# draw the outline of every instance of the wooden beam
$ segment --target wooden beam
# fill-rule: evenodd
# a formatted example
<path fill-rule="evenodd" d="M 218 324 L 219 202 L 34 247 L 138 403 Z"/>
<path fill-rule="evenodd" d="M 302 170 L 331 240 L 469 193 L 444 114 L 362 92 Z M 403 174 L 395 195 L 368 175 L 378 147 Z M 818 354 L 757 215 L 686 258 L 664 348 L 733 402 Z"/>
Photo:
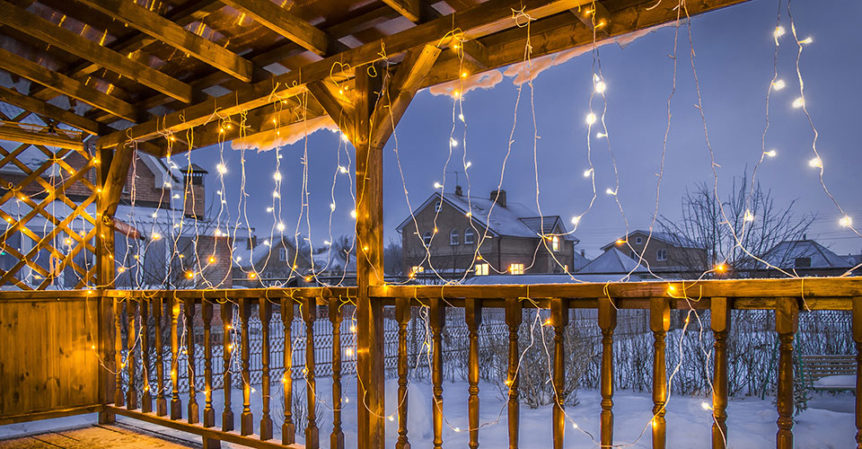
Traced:
<path fill-rule="evenodd" d="M 383 0 L 384 3 L 403 16 L 414 23 L 418 23 L 420 20 L 420 0 Z"/>
<path fill-rule="evenodd" d="M 319 55 L 326 55 L 329 45 L 329 38 L 325 33 L 287 10 L 280 7 L 269 0 L 221 0 L 226 4 L 244 12 L 266 27 L 290 40 Z"/>
<path fill-rule="evenodd" d="M 192 102 L 192 91 L 191 86 L 167 75 L 147 65 L 134 61 L 119 53 L 102 46 L 69 30 L 55 24 L 3 0 L 0 0 L 0 8 L 4 13 L 0 15 L 0 24 L 10 27 L 50 45 L 54 46 L 74 55 L 92 62 L 155 90 L 187 103 Z"/>
<path fill-rule="evenodd" d="M 166 115 L 157 121 L 153 120 L 101 138 L 98 145 L 102 147 L 112 147 L 129 138 L 147 140 L 160 136 L 165 130 L 176 133 L 207 122 L 215 109 L 228 116 L 256 108 L 270 102 L 272 98 L 283 98 L 305 92 L 304 83 L 325 79 L 332 75 L 332 69 L 338 62 L 353 68 L 379 60 L 382 46 L 390 56 L 424 44 L 446 46 L 452 39 L 450 31 L 455 28 L 463 30 L 462 38 L 472 40 L 514 27 L 511 9 L 523 9 L 540 24 L 542 19 L 590 2 L 583 0 L 490 0 L 467 10 L 454 13 L 307 65 L 300 71 L 290 72 L 219 97 Z M 609 28 L 609 36 L 618 36 L 671 21 L 676 20 L 677 15 L 672 6 L 663 4 L 650 10 L 644 9 L 650 2 L 644 2 L 613 12 Z M 570 14 L 557 33 L 531 36 L 535 57 L 592 43 L 592 32 L 586 33 L 582 23 L 573 28 L 575 19 Z M 491 37 L 482 40 L 488 48 L 489 69 L 523 61 L 524 33 L 519 29 L 505 42 L 490 42 Z M 444 62 L 440 61 L 423 83 L 423 87 L 453 80 L 460 76 L 458 58 L 451 58 Z M 690 16 L 748 0 L 705 0 L 688 6 Z M 556 16 L 545 20 L 559 21 Z"/>
<path fill-rule="evenodd" d="M 348 138 L 355 136 L 358 131 L 354 126 L 353 116 L 353 108 L 343 91 L 336 93 L 340 88 L 334 87 L 329 82 L 323 81 L 315 81 L 307 85 L 309 91 L 320 104 L 325 111 Z"/>
<path fill-rule="evenodd" d="M 486 69 L 490 67 L 490 64 L 488 60 L 488 51 L 484 44 L 483 45 L 479 40 L 463 40 L 460 45 L 461 45 L 464 57 L 466 59 L 482 69 Z"/>
<path fill-rule="evenodd" d="M 0 49 L 0 69 L 27 79 L 50 88 L 122 118 L 135 122 L 139 120 L 139 115 L 134 106 L 115 97 L 106 94 L 98 90 L 66 76 L 50 70 L 36 63 L 14 54 L 4 49 Z"/>
<path fill-rule="evenodd" d="M 246 59 L 213 42 L 186 30 L 180 26 L 156 13 L 127 0 L 80 0 L 81 2 L 105 14 L 115 18 L 162 42 L 173 47 L 187 52 L 203 62 L 244 82 L 252 82 L 252 63 Z"/>
<path fill-rule="evenodd" d="M 133 145 L 123 145 L 114 152 L 110 162 L 110 166 L 106 173 L 99 205 L 101 212 L 99 219 L 112 226 L 113 218 L 118 206 L 122 191 L 126 181 L 130 164 L 134 157 L 135 149 Z"/>
<path fill-rule="evenodd" d="M 31 130 L 12 124 L 4 123 L 0 123 L 0 140 L 4 140 L 8 141 L 34 145 L 42 145 L 81 151 L 83 151 L 84 145 L 82 141 L 58 134 L 52 134 Z"/>
<path fill-rule="evenodd" d="M 0 100 L 6 103 L 34 113 L 42 117 L 68 125 L 93 135 L 99 134 L 101 126 L 99 123 L 58 107 L 46 102 L 19 93 L 11 89 L 0 86 Z"/>
<path fill-rule="evenodd" d="M 598 37 L 607 37 L 607 30 L 610 20 L 610 14 L 608 10 L 600 1 L 595 1 L 591 4 L 570 10 L 581 22 L 591 30 L 595 29 Z"/>

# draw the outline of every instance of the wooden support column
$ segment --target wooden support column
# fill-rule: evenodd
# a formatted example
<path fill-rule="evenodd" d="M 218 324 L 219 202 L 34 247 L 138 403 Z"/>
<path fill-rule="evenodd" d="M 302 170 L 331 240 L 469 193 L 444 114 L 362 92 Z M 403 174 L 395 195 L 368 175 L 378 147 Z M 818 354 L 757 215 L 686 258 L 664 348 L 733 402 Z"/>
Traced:
<path fill-rule="evenodd" d="M 442 341 L 442 332 L 445 325 L 445 315 L 446 311 L 445 306 L 440 298 L 431 298 L 429 316 L 430 326 L 432 337 L 431 359 L 432 371 L 431 375 L 432 383 L 432 397 L 433 449 L 442 449 L 443 439 L 442 440 L 443 422 L 443 395 L 442 378 L 443 374 Z"/>
<path fill-rule="evenodd" d="M 857 297 L 852 299 L 852 333 L 856 348 L 857 354 L 856 359 L 857 363 L 856 378 L 855 416 L 856 432 L 855 438 L 857 445 L 857 449 L 862 449 L 862 394 L 859 393 L 862 391 L 862 298 Z"/>
<path fill-rule="evenodd" d="M 114 373 L 118 367 L 115 363 L 115 352 L 114 346 L 117 335 L 113 324 L 115 315 L 114 306 L 116 299 L 101 295 L 97 298 L 99 302 L 98 323 L 98 349 L 102 361 L 98 379 L 99 391 L 99 403 L 104 404 L 112 403 L 116 386 Z M 114 265 L 112 260 L 107 256 L 114 251 L 113 232 L 106 232 L 106 226 L 101 218 L 106 205 L 102 196 L 97 196 L 97 218 L 96 222 L 97 232 L 97 284 L 105 288 L 113 288 Z M 101 162 L 97 167 L 98 181 L 103 190 L 114 151 L 107 150 L 97 151 L 95 156 L 100 158 Z M 103 424 L 109 424 L 115 421 L 114 413 L 103 410 L 98 413 L 98 423 Z"/>
<path fill-rule="evenodd" d="M 358 449 L 384 448 L 385 442 L 384 397 L 383 304 L 371 300 L 367 289 L 384 284 L 383 261 L 383 193 L 382 152 L 384 146 L 423 79 L 429 72 L 440 51 L 431 45 L 410 51 L 387 87 L 382 85 L 386 68 L 378 64 L 375 78 L 371 78 L 365 66 L 355 68 L 355 82 L 351 122 L 353 129 L 343 130 L 356 148 L 356 189 L 357 305 L 358 326 L 357 341 L 357 374 L 360 380 L 357 400 L 358 420 Z M 349 109 L 342 103 L 323 100 L 322 104 L 328 114 L 336 119 Z M 385 93 L 376 99 L 373 93 L 381 91 Z"/>
<path fill-rule="evenodd" d="M 567 301 L 561 298 L 552 298 L 551 303 L 551 325 L 553 326 L 554 334 L 553 385 L 555 396 L 555 405 L 553 411 L 553 449 L 562 449 L 564 444 L 565 426 L 565 403 L 566 399 L 565 388 L 566 377 L 565 372 L 565 355 L 564 336 L 565 328 L 568 323 L 568 306 Z"/>
<path fill-rule="evenodd" d="M 478 395 L 479 391 L 479 359 L 478 355 L 479 347 L 479 341 L 478 330 L 482 321 L 482 305 L 480 300 L 469 298 L 465 300 L 465 319 L 469 333 L 468 379 L 469 391 L 468 407 L 469 425 L 469 440 L 468 447 L 471 449 L 478 449 L 479 445 L 478 441 L 480 424 L 479 419 L 480 404 Z"/>
<path fill-rule="evenodd" d="M 665 408 L 668 394 L 667 389 L 667 380 L 665 350 L 666 346 L 666 336 L 670 322 L 670 306 L 668 298 L 655 297 L 650 299 L 650 326 L 654 336 L 653 397 L 654 402 L 652 424 L 652 448 L 657 449 L 664 449 L 666 445 L 666 435 Z"/>
<path fill-rule="evenodd" d="M 614 389 L 613 362 L 613 336 L 617 321 L 617 310 L 613 300 L 608 297 L 600 297 L 598 301 L 598 323 L 602 333 L 601 391 L 601 408 L 600 421 L 601 425 L 600 432 L 601 449 L 610 449 L 613 444 L 613 394 Z"/>
<path fill-rule="evenodd" d="M 728 375 L 727 336 L 730 328 L 731 316 L 730 303 L 726 297 L 715 297 L 711 299 L 710 312 L 710 322 L 714 337 L 714 352 L 713 407 L 712 449 L 725 449 L 727 440 L 726 412 L 728 397 Z"/>
<path fill-rule="evenodd" d="M 793 340 L 798 327 L 798 304 L 796 298 L 777 298 L 775 311 L 776 327 L 780 343 L 778 373 L 777 400 L 778 417 L 777 421 L 778 429 L 776 437 L 776 444 L 778 449 L 793 449 L 793 436 L 792 432 L 794 400 L 793 395 Z"/>
<path fill-rule="evenodd" d="M 522 306 L 519 298 L 507 298 L 505 308 L 505 319 L 508 329 L 508 358 L 507 379 L 505 382 L 508 388 L 508 398 L 507 411 L 508 425 L 509 449 L 517 449 L 519 442 L 519 401 L 518 397 L 519 387 L 518 365 L 519 361 L 519 346 L 518 341 L 519 335 L 519 330 L 522 320 Z"/>

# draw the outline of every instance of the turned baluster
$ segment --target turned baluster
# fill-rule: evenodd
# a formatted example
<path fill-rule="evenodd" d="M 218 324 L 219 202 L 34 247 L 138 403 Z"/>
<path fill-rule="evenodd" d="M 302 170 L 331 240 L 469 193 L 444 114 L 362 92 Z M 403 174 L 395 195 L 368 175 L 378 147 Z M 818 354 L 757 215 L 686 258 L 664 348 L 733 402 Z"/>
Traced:
<path fill-rule="evenodd" d="M 142 399 L 141 408 L 142 412 L 147 413 L 152 412 L 152 401 L 150 381 L 150 354 L 149 335 L 150 331 L 149 324 L 149 300 L 145 298 L 141 300 L 140 310 L 141 326 L 142 327 L 141 338 L 142 370 Z"/>
<path fill-rule="evenodd" d="M 230 431 L 234 430 L 234 416 L 231 404 L 231 394 L 232 386 L 231 365 L 232 355 L 235 348 L 232 343 L 233 319 L 233 304 L 226 300 L 220 305 L 220 314 L 223 326 L 223 337 L 222 341 L 223 347 L 223 381 L 224 403 L 222 418 L 222 431 Z"/>
<path fill-rule="evenodd" d="M 319 431 L 316 421 L 316 392 L 315 369 L 314 338 L 314 323 L 317 311 L 317 302 L 316 298 L 313 297 L 304 299 L 302 310 L 302 315 L 306 325 L 306 346 L 305 350 L 306 360 L 305 372 L 306 378 L 307 410 L 307 420 L 305 444 L 307 449 L 318 449 L 319 445 Z"/>
<path fill-rule="evenodd" d="M 136 374 L 136 362 L 134 350 L 137 342 L 136 324 L 137 306 L 136 302 L 129 297 L 126 302 L 127 326 L 127 350 L 126 365 L 128 378 L 127 401 L 127 409 L 132 410 L 138 408 L 137 397 L 137 393 L 135 380 Z"/>
<path fill-rule="evenodd" d="M 659 297 L 650 298 L 650 324 L 654 337 L 653 397 L 654 402 L 652 424 L 652 444 L 654 449 L 664 449 L 666 444 L 666 432 L 665 409 L 667 398 L 666 353 L 666 336 L 669 329 L 670 319 L 670 305 L 668 299 Z"/>
<path fill-rule="evenodd" d="M 519 403 L 518 399 L 519 385 L 518 367 L 519 359 L 518 337 L 519 329 L 522 319 L 522 307 L 519 298 L 506 298 L 505 318 L 508 328 L 509 334 L 507 378 L 506 383 L 508 387 L 508 402 L 507 406 L 508 418 L 509 449 L 517 449 L 519 442 Z"/>
<path fill-rule="evenodd" d="M 249 435 L 253 434 L 253 416 L 250 407 L 250 397 L 251 393 L 250 376 L 250 363 L 249 318 L 251 311 L 251 302 L 246 298 L 239 299 L 239 312 L 241 323 L 241 370 L 243 401 L 243 407 L 241 415 L 240 428 L 241 435 Z"/>
<path fill-rule="evenodd" d="M 430 326 L 432 333 L 432 381 L 433 403 L 433 445 L 434 449 L 442 449 L 443 403 L 442 372 L 443 368 L 442 363 L 442 331 L 445 324 L 445 309 L 440 298 L 432 298 L 430 302 Z"/>
<path fill-rule="evenodd" d="M 201 308 L 203 325 L 204 363 L 205 399 L 205 405 L 203 415 L 203 427 L 213 427 L 215 424 L 215 414 L 212 402 L 213 396 L 212 345 L 212 336 L 211 329 L 213 314 L 213 305 L 212 300 L 202 299 Z"/>
<path fill-rule="evenodd" d="M 272 439 L 273 427 L 270 411 L 271 385 L 270 380 L 270 334 L 269 329 L 272 313 L 272 309 L 271 304 L 266 297 L 259 298 L 259 316 L 262 327 L 262 384 L 261 388 L 262 396 L 262 414 L 259 432 L 261 440 L 267 440 Z"/>
<path fill-rule="evenodd" d="M 478 331 L 482 321 L 482 306 L 478 299 L 469 298 L 465 300 L 465 320 L 468 328 L 469 338 L 468 373 L 468 391 L 469 395 L 468 404 L 469 438 L 468 448 L 477 449 L 479 445 L 478 441 L 479 427 L 479 418 L 480 404 L 478 395 L 479 391 L 479 386 Z"/>
<path fill-rule="evenodd" d="M 342 361 L 341 328 L 343 317 L 340 298 L 330 298 L 329 305 L 329 318 L 332 325 L 333 332 L 332 353 L 332 382 L 333 424 L 333 429 L 330 438 L 330 449 L 344 449 L 344 436 L 342 428 L 342 387 L 341 383 Z"/>
<path fill-rule="evenodd" d="M 613 423 L 614 419 L 613 412 L 614 371 L 613 358 L 613 336 L 617 321 L 617 310 L 613 300 L 607 297 L 598 298 L 598 321 L 602 334 L 601 388 L 601 406 L 602 410 L 600 416 L 600 440 L 602 449 L 610 449 L 613 444 Z"/>
<path fill-rule="evenodd" d="M 184 304 L 185 330 L 187 363 L 187 372 L 189 387 L 189 401 L 187 407 L 187 419 L 190 424 L 195 424 L 199 422 L 199 406 L 196 399 L 196 386 L 195 384 L 196 378 L 194 330 L 194 320 L 196 309 L 194 298 L 190 297 L 185 299 Z"/>
<path fill-rule="evenodd" d="M 564 444 L 565 426 L 565 403 L 566 399 L 565 380 L 565 357 L 564 334 L 565 328 L 568 323 L 568 306 L 567 301 L 561 298 L 552 298 L 551 303 L 551 324 L 554 330 L 553 380 L 552 384 L 555 392 L 555 404 L 553 410 L 553 439 L 554 449 L 562 449 Z"/>
<path fill-rule="evenodd" d="M 793 392 L 793 339 L 798 326 L 798 306 L 796 298 L 777 298 L 775 315 L 776 323 L 776 330 L 780 340 L 777 394 L 777 407 L 779 416 L 777 420 L 778 430 L 776 437 L 777 449 L 793 449 L 793 436 L 792 432 L 794 403 Z"/>
<path fill-rule="evenodd" d="M 180 311 L 180 301 L 175 297 L 171 299 L 171 322 L 170 326 L 171 350 L 171 369 L 172 395 L 170 407 L 170 418 L 174 420 L 181 419 L 182 409 L 179 393 L 179 371 L 178 354 L 179 350 L 178 331 L 178 323 Z"/>
<path fill-rule="evenodd" d="M 396 299 L 396 317 L 399 325 L 398 334 L 398 348 L 397 359 L 398 381 L 398 395 L 397 399 L 398 411 L 398 437 L 395 445 L 396 449 L 410 449 L 407 433 L 408 396 L 407 385 L 408 366 L 407 343 L 407 329 L 411 316 L 410 298 L 400 297 Z"/>
<path fill-rule="evenodd" d="M 713 410 L 712 449 L 725 449 L 727 439 L 726 412 L 728 397 L 728 371 L 727 336 L 729 331 L 731 318 L 730 303 L 726 297 L 715 297 L 711 299 L 710 312 L 710 322 L 714 337 L 714 352 L 715 350 L 713 389 Z"/>
<path fill-rule="evenodd" d="M 114 345 L 115 367 L 116 367 L 115 380 L 114 405 L 121 408 L 125 403 L 122 387 L 122 373 L 124 366 L 122 351 L 122 304 L 119 298 L 114 297 L 113 300 L 113 311 L 115 332 Z"/>
<path fill-rule="evenodd" d="M 280 308 L 284 334 L 284 342 L 283 361 L 284 371 L 282 381 L 283 382 L 284 402 L 283 406 L 284 414 L 282 430 L 282 444 L 287 445 L 295 443 L 295 427 L 292 416 L 292 337 L 291 328 L 294 317 L 294 304 L 292 299 L 286 297 L 281 300 Z"/>
<path fill-rule="evenodd" d="M 154 298 L 153 314 L 154 313 L 155 336 L 156 358 L 156 378 L 157 382 L 156 405 L 156 412 L 157 416 L 163 416 L 167 415 L 167 403 L 165 395 L 164 368 L 164 356 L 162 318 L 164 310 L 164 304 L 162 296 Z"/>

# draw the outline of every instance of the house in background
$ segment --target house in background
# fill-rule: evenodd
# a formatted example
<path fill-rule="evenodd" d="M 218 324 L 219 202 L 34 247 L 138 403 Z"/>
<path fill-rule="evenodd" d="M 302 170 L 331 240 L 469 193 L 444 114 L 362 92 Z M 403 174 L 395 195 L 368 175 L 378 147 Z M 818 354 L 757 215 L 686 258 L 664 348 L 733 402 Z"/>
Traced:
<path fill-rule="evenodd" d="M 635 230 L 600 248 L 606 252 L 612 249 L 616 249 L 654 273 L 662 273 L 671 274 L 676 273 L 683 274 L 690 271 L 702 271 L 706 269 L 708 259 L 706 250 L 696 243 L 682 236 L 664 232 L 652 232 L 641 230 Z"/>
<path fill-rule="evenodd" d="M 835 276 L 844 274 L 856 265 L 847 256 L 840 256 L 816 241 L 803 238 L 802 240 L 791 240 L 781 242 L 767 252 L 762 259 L 771 266 L 760 264 L 760 268 L 769 276 L 781 277 L 785 275 L 771 267 L 778 267 L 783 270 L 803 276 Z"/>
<path fill-rule="evenodd" d="M 535 211 L 520 204 L 508 202 L 506 190 L 492 191 L 488 198 L 467 197 L 459 185 L 453 193 L 433 193 L 396 228 L 402 237 L 402 255 L 404 270 L 411 277 L 435 277 L 433 270 L 446 279 L 507 273 L 515 275 L 545 273 L 563 273 L 575 270 L 585 263 L 584 255 L 576 254 L 574 246 L 579 241 L 570 234 L 561 218 L 556 215 L 540 217 Z"/>
<path fill-rule="evenodd" d="M 286 236 L 281 236 L 272 240 L 253 238 L 244 240 L 245 245 L 241 248 L 233 248 L 233 262 L 231 274 L 232 284 L 236 287 L 246 287 L 250 288 L 280 286 L 298 286 L 308 282 L 304 279 L 312 269 L 307 254 L 296 250 L 294 239 Z"/>

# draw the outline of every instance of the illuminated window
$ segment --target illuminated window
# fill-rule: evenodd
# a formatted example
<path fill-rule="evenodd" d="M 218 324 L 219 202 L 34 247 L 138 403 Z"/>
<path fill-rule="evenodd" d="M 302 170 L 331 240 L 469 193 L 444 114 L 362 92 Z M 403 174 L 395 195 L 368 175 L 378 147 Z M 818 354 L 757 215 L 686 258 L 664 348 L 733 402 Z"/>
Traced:
<path fill-rule="evenodd" d="M 474 229 L 469 228 L 464 231 L 464 244 L 468 245 L 473 244 L 474 244 L 475 240 L 475 234 L 473 230 Z"/>
<path fill-rule="evenodd" d="M 426 247 L 429 246 L 430 246 L 432 236 L 431 232 L 427 232 L 423 234 L 423 241 Z"/>
<path fill-rule="evenodd" d="M 482 263 L 480 264 L 476 264 L 475 267 L 475 274 L 481 276 L 488 275 L 489 273 L 489 265 L 486 263 Z"/>
<path fill-rule="evenodd" d="M 557 253 L 560 249 L 560 244 L 559 237 L 557 236 L 553 236 L 552 239 L 552 250 Z"/>
<path fill-rule="evenodd" d="M 456 246 L 460 244 L 460 236 L 458 230 L 454 229 L 453 228 L 450 232 L 450 246 Z"/>
<path fill-rule="evenodd" d="M 518 263 L 514 263 L 509 265 L 509 269 L 508 270 L 510 274 L 516 275 L 520 275 L 524 274 L 524 264 Z"/>
<path fill-rule="evenodd" d="M 424 272 L 424 267 L 422 266 L 414 266 L 411 268 L 411 272 L 415 274 L 416 273 L 420 273 Z"/>
<path fill-rule="evenodd" d="M 440 212 L 442 209 L 442 203 L 441 201 L 437 201 L 435 204 L 435 212 Z"/>
<path fill-rule="evenodd" d="M 656 255 L 656 259 L 659 261 L 666 261 L 667 259 L 667 250 L 668 249 L 662 248 L 657 251 Z"/>

